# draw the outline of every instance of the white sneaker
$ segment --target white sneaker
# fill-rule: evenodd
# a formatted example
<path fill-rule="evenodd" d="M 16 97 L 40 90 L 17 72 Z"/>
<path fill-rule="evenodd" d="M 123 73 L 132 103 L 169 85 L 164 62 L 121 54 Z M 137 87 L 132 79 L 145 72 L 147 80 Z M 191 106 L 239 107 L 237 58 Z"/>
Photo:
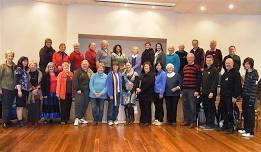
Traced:
<path fill-rule="evenodd" d="M 254 136 L 249 133 L 243 133 L 245 134 L 240 134 L 244 137 L 252 137 Z"/>
<path fill-rule="evenodd" d="M 110 126 L 114 124 L 112 121 L 109 121 L 108 124 Z"/>
<path fill-rule="evenodd" d="M 78 126 L 79 124 L 79 119 L 77 117 L 74 122 L 74 126 Z"/>
<path fill-rule="evenodd" d="M 246 132 L 245 130 L 238 130 L 238 133 L 243 134 L 247 133 Z"/>
<path fill-rule="evenodd" d="M 151 123 L 154 125 L 156 125 L 156 123 L 160 122 L 157 120 L 155 120 Z"/>
<path fill-rule="evenodd" d="M 162 122 L 158 121 L 157 122 L 156 121 L 154 125 L 158 126 L 162 125 Z"/>
<path fill-rule="evenodd" d="M 88 124 L 88 121 L 83 118 L 81 118 L 80 121 L 82 124 Z"/>
<path fill-rule="evenodd" d="M 118 125 L 120 123 L 117 121 L 118 120 L 114 121 L 114 125 Z"/>

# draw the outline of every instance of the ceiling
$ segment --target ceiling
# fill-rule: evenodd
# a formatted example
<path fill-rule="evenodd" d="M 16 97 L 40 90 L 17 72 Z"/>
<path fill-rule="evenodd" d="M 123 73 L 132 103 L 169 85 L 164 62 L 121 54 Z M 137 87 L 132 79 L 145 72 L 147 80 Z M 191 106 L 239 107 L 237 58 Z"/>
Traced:
<path fill-rule="evenodd" d="M 156 7 L 153 9 L 166 9 L 179 13 L 198 13 L 219 14 L 244 14 L 261 15 L 261 0 L 135 0 L 138 1 L 154 2 L 161 3 L 174 3 L 177 5 L 173 8 L 170 8 Z M 124 7 L 124 5 L 122 4 L 117 4 L 99 3 L 94 0 L 33 0 L 36 1 L 40 1 L 44 2 L 60 4 L 64 5 L 77 4 L 81 4 L 100 5 L 106 5 L 119 6 Z M 142 6 L 128 5 L 128 7 L 134 7 L 143 8 L 147 6 Z M 228 5 L 233 3 L 234 7 L 235 8 L 229 10 Z M 200 9 L 201 5 L 205 7 L 205 11 L 202 12 Z"/>

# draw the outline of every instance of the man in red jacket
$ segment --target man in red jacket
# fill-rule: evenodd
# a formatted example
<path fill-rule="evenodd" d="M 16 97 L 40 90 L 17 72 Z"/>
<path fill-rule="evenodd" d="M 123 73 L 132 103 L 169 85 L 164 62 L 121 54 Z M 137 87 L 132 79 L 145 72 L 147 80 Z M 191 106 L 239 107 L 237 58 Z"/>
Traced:
<path fill-rule="evenodd" d="M 69 57 L 71 65 L 71 71 L 74 71 L 81 67 L 81 63 L 84 59 L 84 57 L 82 53 L 81 55 L 80 48 L 80 44 L 78 43 L 76 43 L 72 46 L 74 47 L 74 51 L 70 54 L 70 57 Z"/>
<path fill-rule="evenodd" d="M 96 43 L 93 42 L 89 44 L 89 48 L 86 52 L 85 55 L 85 59 L 88 60 L 88 61 L 90 65 L 91 70 L 94 72 L 95 72 L 97 71 L 96 66 Z"/>

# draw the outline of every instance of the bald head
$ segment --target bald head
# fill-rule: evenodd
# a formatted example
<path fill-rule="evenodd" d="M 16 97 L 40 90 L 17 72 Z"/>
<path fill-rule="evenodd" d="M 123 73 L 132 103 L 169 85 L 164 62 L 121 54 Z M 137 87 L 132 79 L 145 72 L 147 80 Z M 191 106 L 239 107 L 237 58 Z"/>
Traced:
<path fill-rule="evenodd" d="M 214 40 L 213 39 L 210 43 L 210 47 L 212 50 L 216 49 L 217 42 Z"/>
<path fill-rule="evenodd" d="M 225 67 L 227 71 L 231 70 L 234 66 L 234 63 L 232 58 L 227 58 L 225 62 Z"/>
<path fill-rule="evenodd" d="M 194 64 L 195 57 L 193 53 L 188 53 L 186 59 L 187 57 L 188 64 L 192 65 L 193 64 Z"/>
<path fill-rule="evenodd" d="M 180 44 L 179 47 L 179 51 L 184 51 L 185 47 L 185 45 L 184 44 Z"/>

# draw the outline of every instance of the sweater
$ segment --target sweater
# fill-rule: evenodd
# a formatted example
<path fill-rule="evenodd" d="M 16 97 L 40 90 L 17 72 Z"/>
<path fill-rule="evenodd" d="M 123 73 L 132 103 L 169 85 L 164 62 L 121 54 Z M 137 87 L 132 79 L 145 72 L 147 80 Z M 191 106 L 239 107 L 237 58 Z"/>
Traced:
<path fill-rule="evenodd" d="M 174 92 L 170 90 L 178 86 L 181 87 L 182 81 L 182 80 L 181 76 L 177 73 L 172 77 L 167 77 L 166 81 L 165 92 L 165 96 L 180 96 L 180 90 L 174 91 L 176 92 Z"/>
<path fill-rule="evenodd" d="M 156 51 L 155 53 L 155 57 L 153 65 L 154 63 L 154 66 L 157 62 L 161 62 L 163 65 L 165 61 L 164 62 L 165 58 L 165 53 L 162 51 L 158 53 Z"/>
<path fill-rule="evenodd" d="M 56 52 L 53 54 L 52 61 L 58 69 L 60 71 L 62 71 L 62 68 L 61 67 L 64 62 L 66 62 L 70 63 L 70 60 L 68 55 L 64 52 L 59 51 L 57 52 Z"/>
<path fill-rule="evenodd" d="M 57 78 L 57 84 L 56 91 L 56 95 L 58 95 L 60 99 L 65 100 L 65 99 L 67 92 L 67 79 L 71 79 L 72 81 L 73 77 L 73 73 L 71 72 L 67 73 L 63 71 L 61 72 L 60 72 Z M 72 86 L 70 87 L 72 90 L 71 92 L 73 92 L 73 87 Z"/>
<path fill-rule="evenodd" d="M 202 81 L 202 94 L 207 95 L 210 93 L 213 93 L 215 97 L 217 93 L 217 89 L 219 78 L 219 72 L 217 68 L 213 66 L 209 67 L 211 68 L 205 68 L 203 72 Z"/>
<path fill-rule="evenodd" d="M 243 97 L 247 96 L 248 97 L 249 97 L 250 102 L 255 102 L 257 97 L 257 89 L 259 77 L 257 70 L 256 71 L 255 69 L 250 72 L 246 72 L 246 73 L 243 86 L 242 93 Z"/>
<path fill-rule="evenodd" d="M 121 70 L 124 70 L 125 67 L 125 63 L 126 64 L 128 60 L 124 53 L 123 53 L 120 55 L 117 54 L 113 52 L 111 56 L 112 56 L 112 62 L 115 61 L 117 61 Z"/>
<path fill-rule="evenodd" d="M 89 97 L 93 98 L 97 98 L 97 97 L 93 94 L 95 93 L 99 93 L 103 94 L 99 97 L 98 98 L 103 99 L 106 99 L 107 97 L 107 87 L 106 83 L 107 79 L 107 75 L 103 73 L 104 74 L 99 74 L 98 72 L 94 74 L 93 74 L 90 80 L 89 87 L 90 90 Z"/>
<path fill-rule="evenodd" d="M 96 55 L 96 61 L 100 61 L 99 62 L 104 64 L 105 66 L 105 67 L 109 68 L 107 67 L 111 67 L 111 52 L 107 49 L 108 50 L 103 50 L 103 49 L 99 51 L 98 51 Z"/>
<path fill-rule="evenodd" d="M 233 69 L 230 70 L 225 72 L 221 77 L 221 83 L 220 81 L 221 86 L 220 95 L 223 96 L 238 98 L 241 94 L 242 89 L 241 82 L 241 78 L 240 73 L 233 68 Z"/>
<path fill-rule="evenodd" d="M 14 72 L 16 68 L 16 64 L 15 66 L 14 62 L 12 66 L 7 66 L 9 65 L 5 64 L 0 65 L 0 89 L 5 89 L 13 91 L 15 88 L 16 84 L 16 80 Z"/>
<path fill-rule="evenodd" d="M 154 89 L 155 80 L 155 76 L 153 72 L 152 71 L 148 73 L 142 73 L 141 77 L 140 75 L 140 80 L 139 87 L 141 90 L 140 95 L 139 93 L 140 97 L 145 98 L 153 99 Z"/>
<path fill-rule="evenodd" d="M 16 81 L 16 85 L 20 85 L 21 86 L 21 90 L 28 91 L 29 91 L 29 86 L 30 80 L 28 72 L 21 68 L 22 67 L 17 67 L 15 71 Z"/>
<path fill-rule="evenodd" d="M 154 92 L 160 94 L 160 95 L 164 95 L 165 90 L 166 80 L 167 76 L 165 71 L 161 70 L 161 71 L 157 73 L 155 79 Z"/>
<path fill-rule="evenodd" d="M 71 69 L 69 70 L 74 71 L 81 67 L 81 63 L 84 59 L 84 56 L 79 52 L 73 51 L 70 55 L 69 57 L 71 65 Z"/>
<path fill-rule="evenodd" d="M 170 63 L 174 65 L 174 69 L 175 73 L 178 73 L 180 68 L 180 60 L 179 56 L 175 53 L 171 53 L 173 54 L 167 54 L 165 57 L 165 63 L 163 63 L 164 67 L 165 70 L 166 65 Z"/>
<path fill-rule="evenodd" d="M 88 49 L 90 50 L 86 51 L 85 55 L 85 59 L 88 60 L 88 61 L 90 65 L 90 69 L 91 67 L 92 71 L 96 71 L 96 51 L 94 50 Z"/>
<path fill-rule="evenodd" d="M 130 63 L 131 63 L 134 70 L 140 75 L 141 73 L 141 58 L 138 54 L 135 58 L 133 56 L 129 56 L 128 59 Z M 134 60 L 135 64 L 133 62 Z"/>
<path fill-rule="evenodd" d="M 155 56 L 154 51 L 151 47 L 150 49 L 144 49 L 146 50 L 142 53 L 141 60 L 141 65 L 145 64 L 144 63 L 144 62 L 148 62 L 152 65 L 150 66 L 155 66 L 153 64 Z"/>
<path fill-rule="evenodd" d="M 73 77 L 73 81 L 74 89 L 75 91 L 79 91 L 80 90 L 82 92 L 89 92 L 89 84 L 91 75 L 88 75 L 87 71 L 86 73 L 82 68 L 80 68 L 76 70 Z"/>
<path fill-rule="evenodd" d="M 175 52 L 179 57 L 180 61 L 180 65 L 179 74 L 182 75 L 183 75 L 183 70 L 184 66 L 188 64 L 186 57 L 188 53 L 185 51 L 177 51 Z"/>
<path fill-rule="evenodd" d="M 51 93 L 56 93 L 51 91 L 51 86 L 54 85 L 55 87 L 55 92 L 56 90 L 56 86 L 57 82 L 53 82 L 53 84 L 50 83 L 52 83 L 51 80 L 50 73 L 43 73 L 43 77 L 41 82 L 41 86 L 42 94 L 43 96 L 47 96 Z M 59 73 L 54 73 L 55 76 L 59 75 L 57 74 Z"/>
<path fill-rule="evenodd" d="M 183 80 L 182 89 L 197 89 L 195 90 L 200 91 L 201 82 L 202 76 L 199 66 L 195 64 L 191 65 L 190 66 L 189 64 L 185 66 L 183 70 Z"/>
<path fill-rule="evenodd" d="M 239 56 L 237 55 L 232 55 L 234 56 L 230 55 L 228 55 L 224 57 L 223 62 L 223 68 L 226 72 L 225 63 L 226 59 L 231 58 L 233 59 L 234 63 L 234 67 L 238 72 L 240 70 L 241 66 L 241 60 Z"/>
<path fill-rule="evenodd" d="M 199 66 L 201 70 L 203 67 L 204 69 L 205 60 L 204 62 L 205 55 L 203 54 L 205 54 L 203 49 L 198 47 L 199 48 L 194 48 L 189 52 L 192 53 L 195 55 L 195 64 Z"/>
<path fill-rule="evenodd" d="M 122 104 L 122 96 L 123 98 L 122 93 L 123 79 L 122 79 L 123 77 L 121 73 L 120 72 L 116 73 L 113 73 L 112 71 L 108 74 L 107 81 L 107 94 L 109 97 L 113 97 L 113 99 L 112 99 L 114 103 L 114 105 L 120 105 L 121 102 Z M 118 99 L 118 95 L 119 93 L 120 97 Z M 115 78 L 114 76 L 115 74 Z M 120 80 L 117 80 L 118 79 Z"/>
<path fill-rule="evenodd" d="M 220 72 L 222 68 L 222 63 L 223 65 L 222 60 L 223 59 L 221 50 L 217 49 L 215 51 L 209 50 L 207 51 L 205 55 L 205 60 L 208 55 L 212 55 L 214 59 L 213 67 L 214 65 L 218 70 Z"/>
<path fill-rule="evenodd" d="M 48 63 L 51 62 L 52 62 L 52 57 L 55 52 L 55 51 L 52 47 L 48 48 L 49 47 L 45 46 L 44 47 L 40 49 L 39 54 L 40 61 L 39 62 L 39 66 L 41 71 L 44 72 L 45 72 L 45 69 Z"/>

